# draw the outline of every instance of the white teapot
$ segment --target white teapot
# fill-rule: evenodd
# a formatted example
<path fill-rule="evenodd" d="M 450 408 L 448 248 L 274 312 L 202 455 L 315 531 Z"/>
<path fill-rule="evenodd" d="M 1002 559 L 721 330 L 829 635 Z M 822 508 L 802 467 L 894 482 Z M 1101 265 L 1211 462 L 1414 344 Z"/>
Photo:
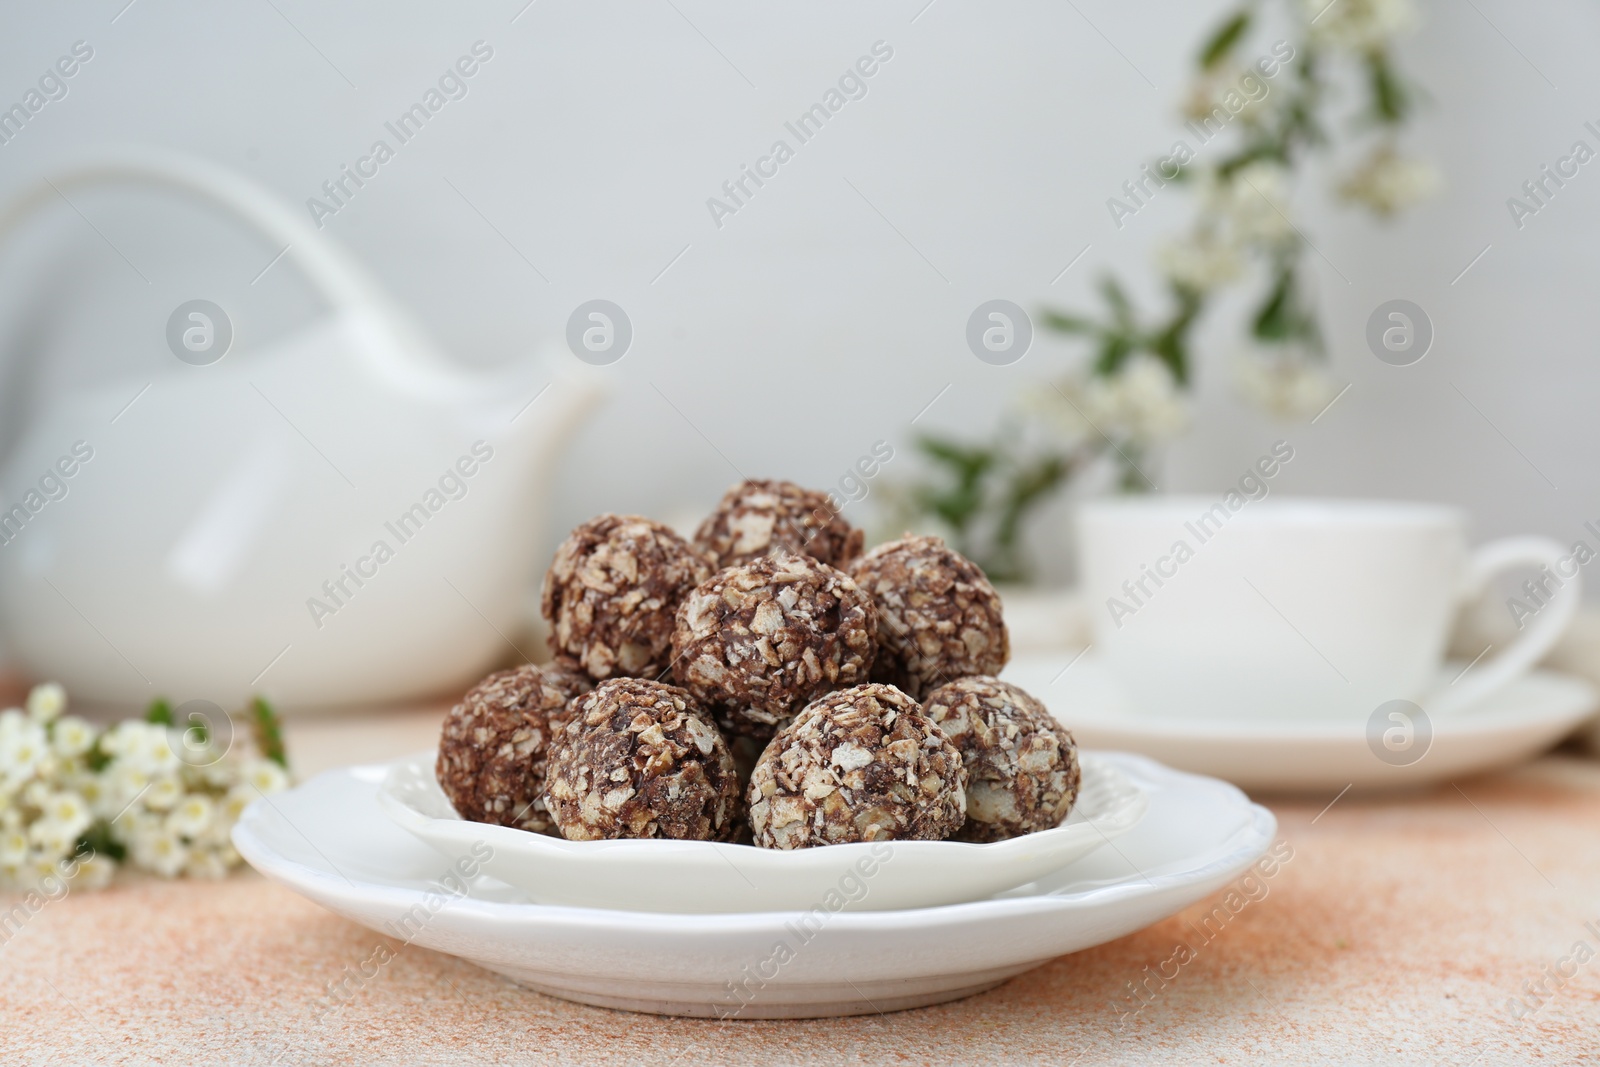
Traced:
<path fill-rule="evenodd" d="M 465 371 L 442 355 L 348 255 L 264 190 L 225 170 L 192 159 L 140 154 L 72 170 L 42 181 L 0 215 L 0 234 L 62 190 L 108 183 L 154 183 L 205 197 L 259 230 L 324 293 L 331 313 L 299 336 L 204 364 L 206 347 L 224 344 L 227 327 L 200 308 L 178 324 L 180 345 L 196 358 L 174 359 L 164 376 L 110 380 L 57 398 L 38 411 L 0 466 L 0 620 L 7 649 L 31 677 L 59 679 L 76 698 L 121 705 L 206 699 L 230 708 L 257 691 L 292 707 L 393 701 L 458 690 L 510 651 L 528 586 L 542 565 L 534 555 L 551 474 L 562 445 L 605 390 L 592 371 L 573 361 L 490 377 Z"/>

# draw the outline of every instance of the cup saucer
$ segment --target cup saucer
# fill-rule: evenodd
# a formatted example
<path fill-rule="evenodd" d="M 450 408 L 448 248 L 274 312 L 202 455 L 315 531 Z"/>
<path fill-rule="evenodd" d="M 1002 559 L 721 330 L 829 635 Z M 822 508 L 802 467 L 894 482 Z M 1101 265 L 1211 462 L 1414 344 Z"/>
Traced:
<path fill-rule="evenodd" d="M 1001 675 L 1041 699 L 1085 747 L 1136 751 L 1183 770 L 1219 777 L 1248 789 L 1267 791 L 1310 791 L 1415 787 L 1513 764 L 1547 749 L 1595 714 L 1600 695 L 1592 684 L 1571 675 L 1536 669 L 1468 708 L 1413 723 L 1410 744 L 1398 751 L 1385 746 L 1384 735 L 1391 724 L 1379 715 L 1338 719 L 1248 719 L 1186 718 L 1168 709 L 1156 715 L 1134 708 L 1093 650 L 1018 657 Z M 1465 665 L 1451 663 L 1440 669 L 1444 683 L 1459 674 Z"/>

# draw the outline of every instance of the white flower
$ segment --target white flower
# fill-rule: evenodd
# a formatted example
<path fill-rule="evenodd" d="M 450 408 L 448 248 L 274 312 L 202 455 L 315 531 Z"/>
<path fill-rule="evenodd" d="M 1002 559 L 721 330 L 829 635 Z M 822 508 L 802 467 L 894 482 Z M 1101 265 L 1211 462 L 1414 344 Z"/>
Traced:
<path fill-rule="evenodd" d="M 49 765 L 53 755 L 43 726 L 25 720 L 18 725 L 0 732 L 0 773 L 19 782 L 24 781 Z"/>
<path fill-rule="evenodd" d="M 234 784 L 237 776 L 238 764 L 235 760 L 221 759 L 206 766 L 194 767 L 190 769 L 191 776 L 199 783 L 214 789 L 225 790 Z"/>
<path fill-rule="evenodd" d="M 146 733 L 138 752 L 129 754 L 134 758 L 142 761 L 143 765 L 154 773 L 175 772 L 181 765 L 174 742 L 177 734 L 160 725 L 149 724 L 150 728 Z"/>
<path fill-rule="evenodd" d="M 141 799 L 143 805 L 153 811 L 166 811 L 174 806 L 184 794 L 182 786 L 176 774 L 168 773 L 152 779 Z"/>
<path fill-rule="evenodd" d="M 1127 359 L 1112 377 L 1093 377 L 1084 389 L 1085 412 L 1098 428 L 1112 438 L 1142 445 L 1156 444 L 1176 437 L 1188 426 L 1188 407 L 1168 366 L 1153 356 L 1140 354 Z"/>
<path fill-rule="evenodd" d="M 73 888 L 103 889 L 111 880 L 117 866 L 109 858 L 96 854 L 79 861 L 71 881 Z"/>
<path fill-rule="evenodd" d="M 96 813 L 112 818 L 140 799 L 153 780 L 151 775 L 140 767 L 124 764 L 119 760 L 107 767 L 102 773 L 105 795 Z M 135 814 L 130 810 L 127 814 Z"/>
<path fill-rule="evenodd" d="M 29 849 L 28 835 L 16 829 L 0 832 L 0 867 L 15 868 L 25 862 Z"/>
<path fill-rule="evenodd" d="M 1210 232 L 1203 232 L 1163 244 L 1157 251 L 1157 264 L 1167 278 L 1176 284 L 1197 293 L 1206 293 L 1237 278 L 1243 270 L 1244 262 L 1237 246 Z"/>
<path fill-rule="evenodd" d="M 142 836 L 147 836 L 157 833 L 161 830 L 161 816 L 140 807 L 131 807 L 114 821 L 114 826 L 120 838 L 126 842 L 130 842 Z"/>
<path fill-rule="evenodd" d="M 1065 443 L 1074 443 L 1091 434 L 1093 430 L 1081 412 L 1082 398 L 1076 394 L 1081 391 L 1077 383 L 1071 382 L 1051 384 L 1047 382 L 1028 387 L 1021 396 L 1021 406 L 1026 413 L 1044 421 L 1053 437 Z"/>
<path fill-rule="evenodd" d="M 22 802 L 30 808 L 41 809 L 47 804 L 52 794 L 52 783 L 44 780 L 34 780 L 27 784 L 23 789 L 21 793 Z"/>
<path fill-rule="evenodd" d="M 228 820 L 223 809 L 219 808 L 214 814 L 212 820 L 202 831 L 190 838 L 191 844 L 204 847 L 217 848 L 231 844 L 231 831 L 233 823 Z"/>
<path fill-rule="evenodd" d="M 203 781 L 205 769 L 217 766 L 225 757 L 227 749 L 219 744 L 216 736 L 208 736 L 204 742 L 197 741 L 196 732 L 192 729 L 182 731 L 174 730 L 170 735 L 173 749 L 184 767 L 185 776 L 191 780 Z"/>
<path fill-rule="evenodd" d="M 239 783 L 230 789 L 223 799 L 220 810 L 220 820 L 230 825 L 238 821 L 245 809 L 260 796 L 249 784 Z"/>
<path fill-rule="evenodd" d="M 54 858 L 62 857 L 71 851 L 83 827 L 75 826 L 52 819 L 46 818 L 35 821 L 30 827 L 28 837 L 30 842 L 42 853 Z"/>
<path fill-rule="evenodd" d="M 1300 420 L 1316 417 L 1338 394 L 1339 386 L 1320 362 L 1296 350 L 1280 352 L 1261 352 L 1239 356 L 1235 364 L 1236 381 L 1245 397 L 1257 406 L 1278 418 Z"/>
<path fill-rule="evenodd" d="M 26 700 L 27 709 L 34 722 L 47 723 L 58 717 L 66 707 L 66 695 L 64 689 L 57 683 L 51 682 L 34 686 Z"/>
<path fill-rule="evenodd" d="M 83 719 L 73 716 L 65 716 L 55 722 L 51 738 L 52 745 L 57 755 L 67 759 L 75 758 L 84 754 L 92 747 L 95 737 L 94 727 Z"/>
<path fill-rule="evenodd" d="M 191 849 L 184 871 L 190 877 L 218 879 L 226 876 L 230 865 L 223 853 L 209 848 Z"/>
<path fill-rule="evenodd" d="M 269 795 L 285 790 L 289 783 L 287 772 L 275 762 L 264 759 L 253 759 L 246 764 L 241 775 L 242 780 L 262 794 Z"/>
<path fill-rule="evenodd" d="M 1270 85 L 1252 66 L 1229 69 L 1220 66 L 1209 71 L 1203 72 L 1189 86 L 1181 106 L 1182 115 L 1198 124 L 1210 118 L 1213 137 L 1218 124 L 1225 125 L 1236 118 L 1246 122 L 1254 122 L 1259 116 L 1259 106 L 1271 93 Z"/>
<path fill-rule="evenodd" d="M 201 794 L 190 793 L 185 795 L 172 807 L 165 820 L 165 828 L 185 838 L 193 838 L 207 828 L 213 820 L 214 808 L 212 801 L 207 797 Z"/>
<path fill-rule="evenodd" d="M 92 819 L 90 808 L 85 799 L 74 791 L 60 791 L 52 794 L 41 807 L 43 819 L 53 821 L 66 828 L 73 840 L 91 825 Z"/>
<path fill-rule="evenodd" d="M 1355 170 L 1349 174 L 1339 186 L 1339 193 L 1348 200 L 1363 204 L 1382 216 L 1389 216 L 1429 197 L 1436 191 L 1440 183 L 1436 169 L 1426 161 L 1402 157 L 1390 145 L 1381 145 Z"/>
<path fill-rule="evenodd" d="M 135 739 L 144 724 L 133 720 L 128 720 L 116 724 L 105 731 L 100 740 L 100 748 L 108 756 L 113 758 L 120 757 Z"/>
<path fill-rule="evenodd" d="M 51 879 L 60 878 L 58 868 L 65 851 L 45 850 L 35 850 L 30 856 L 28 863 L 19 872 L 19 877 L 31 886 L 37 887 Z"/>
<path fill-rule="evenodd" d="M 63 785 L 77 792 L 84 800 L 94 817 L 108 819 L 117 815 L 128 801 L 120 799 L 114 786 L 104 775 L 86 771 L 63 778 Z"/>
<path fill-rule="evenodd" d="M 1272 242 L 1284 240 L 1294 234 L 1289 201 L 1289 171 L 1282 164 L 1258 160 L 1239 169 L 1226 178 L 1218 177 L 1205 192 L 1209 210 L 1227 220 L 1234 238 L 1240 242 Z"/>
<path fill-rule="evenodd" d="M 162 828 L 151 830 L 142 830 L 133 838 L 129 851 L 130 856 L 139 867 L 168 878 L 174 877 L 183 869 L 189 858 L 189 852 L 176 833 Z"/>
<path fill-rule="evenodd" d="M 106 732 L 101 739 L 101 749 L 122 765 L 140 768 L 153 776 L 177 768 L 180 763 L 170 741 L 167 727 L 135 720 L 129 720 L 118 724 Z"/>
<path fill-rule="evenodd" d="M 1413 29 L 1418 21 L 1416 12 L 1410 0 L 1316 0 L 1304 0 L 1303 8 L 1311 21 L 1310 32 L 1319 42 L 1356 51 L 1370 51 L 1387 44 L 1389 40 Z"/>

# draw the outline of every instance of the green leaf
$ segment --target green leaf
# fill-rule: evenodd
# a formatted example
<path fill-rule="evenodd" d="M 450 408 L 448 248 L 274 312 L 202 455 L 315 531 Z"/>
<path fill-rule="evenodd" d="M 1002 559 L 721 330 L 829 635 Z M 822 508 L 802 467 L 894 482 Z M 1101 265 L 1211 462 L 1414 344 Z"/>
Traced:
<path fill-rule="evenodd" d="M 916 443 L 920 451 L 943 464 L 954 468 L 964 476 L 971 472 L 981 472 L 994 462 L 994 456 L 991 450 L 977 446 L 968 446 L 956 441 L 931 435 L 921 435 Z"/>
<path fill-rule="evenodd" d="M 917 448 L 948 471 L 954 484 L 941 486 L 920 486 L 913 491 L 912 498 L 922 510 L 940 518 L 964 539 L 969 526 L 981 514 L 985 502 L 984 481 L 998 458 L 994 447 L 974 446 L 932 435 L 921 435 L 916 442 Z"/>
<path fill-rule="evenodd" d="M 1139 467 L 1137 459 L 1132 456 L 1119 453 L 1121 472 L 1118 489 L 1125 494 L 1132 495 L 1144 494 L 1156 490 L 1155 486 Z"/>
<path fill-rule="evenodd" d="M 996 531 L 996 543 L 1009 559 L 1011 572 L 1018 577 L 1024 576 L 1027 569 L 1018 557 L 1017 544 L 1023 522 L 1028 512 L 1066 479 L 1073 469 L 1067 457 L 1060 455 L 1049 455 L 1018 467 L 1013 473 L 1005 490 Z"/>
<path fill-rule="evenodd" d="M 1100 282 L 1100 289 L 1112 311 L 1117 326 L 1125 331 L 1131 331 L 1134 320 L 1134 314 L 1131 302 L 1119 283 L 1113 276 L 1103 276 Z"/>
<path fill-rule="evenodd" d="M 1205 304 L 1204 296 L 1181 286 L 1174 285 L 1173 290 L 1179 305 L 1168 324 L 1151 339 L 1150 347 L 1152 352 L 1166 364 L 1180 386 L 1189 382 L 1189 369 L 1187 335 Z"/>
<path fill-rule="evenodd" d="M 1115 373 L 1125 359 L 1135 351 L 1134 342 L 1126 334 L 1105 334 L 1100 353 L 1094 364 L 1094 373 L 1102 377 Z"/>
<path fill-rule="evenodd" d="M 1397 124 L 1403 121 L 1409 108 L 1409 95 L 1389 61 L 1386 52 L 1375 51 L 1368 54 L 1367 62 L 1373 113 L 1381 123 Z"/>
<path fill-rule="evenodd" d="M 145 722 L 169 726 L 174 726 L 174 720 L 171 704 L 164 698 L 157 698 L 148 706 L 145 716 Z"/>
<path fill-rule="evenodd" d="M 86 859 L 89 854 L 104 856 L 119 863 L 126 858 L 126 848 L 112 836 L 110 823 L 103 819 L 98 819 L 78 838 L 73 852 L 80 860 Z"/>
<path fill-rule="evenodd" d="M 101 747 L 100 738 L 97 737 L 86 754 L 85 759 L 87 767 L 92 771 L 98 773 L 111 763 L 112 759 Z"/>
<path fill-rule="evenodd" d="M 288 770 L 288 761 L 281 730 L 281 722 L 275 710 L 264 697 L 256 696 L 251 703 L 251 721 L 256 747 L 262 757 L 276 763 L 284 769 Z"/>
<path fill-rule="evenodd" d="M 1211 70 L 1225 58 L 1248 30 L 1251 20 L 1251 12 L 1247 9 L 1239 12 L 1221 25 L 1202 49 L 1199 59 L 1201 70 Z"/>
<path fill-rule="evenodd" d="M 1282 137 L 1264 133 L 1218 164 L 1217 171 L 1219 176 L 1227 178 L 1255 161 L 1270 160 L 1289 165 L 1288 150 Z"/>
<path fill-rule="evenodd" d="M 1258 311 L 1252 324 L 1252 333 L 1257 339 L 1270 344 L 1282 344 L 1294 341 L 1301 341 L 1318 351 L 1322 350 L 1322 334 L 1315 315 L 1302 299 L 1298 285 L 1298 278 L 1291 262 L 1279 265 L 1279 272 L 1272 289 Z"/>
<path fill-rule="evenodd" d="M 939 489 L 923 486 L 914 491 L 913 498 L 924 511 L 941 519 L 960 535 L 964 535 L 968 527 L 980 510 L 982 498 L 975 486 L 966 485 L 948 489 Z"/>
<path fill-rule="evenodd" d="M 1043 321 L 1046 326 L 1059 332 L 1073 334 L 1087 334 L 1095 332 L 1098 328 L 1093 322 L 1084 318 L 1053 311 L 1046 311 L 1043 316 Z"/>
<path fill-rule="evenodd" d="M 1286 267 L 1280 270 L 1273 287 L 1258 311 L 1252 324 L 1252 334 L 1261 340 L 1282 342 L 1293 337 L 1293 317 L 1292 296 L 1294 277 L 1292 269 Z"/>

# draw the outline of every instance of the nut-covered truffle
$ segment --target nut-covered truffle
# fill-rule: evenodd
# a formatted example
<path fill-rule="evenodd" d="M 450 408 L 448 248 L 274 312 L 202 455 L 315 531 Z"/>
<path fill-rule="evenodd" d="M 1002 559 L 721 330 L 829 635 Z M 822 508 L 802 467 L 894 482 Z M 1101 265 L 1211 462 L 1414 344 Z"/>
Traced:
<path fill-rule="evenodd" d="M 875 653 L 876 611 L 870 599 L 841 571 L 803 555 L 782 552 L 722 570 L 693 590 L 678 609 L 672 646 L 675 679 L 733 732 L 767 737 L 811 700 L 832 690 L 865 682 Z"/>
<path fill-rule="evenodd" d="M 835 567 L 845 568 L 861 553 L 864 534 L 839 515 L 826 493 L 803 488 L 791 482 L 776 480 L 747 480 L 731 488 L 697 530 L 693 541 L 722 567 L 743 563 L 778 550 L 801 553 Z"/>
<path fill-rule="evenodd" d="M 972 676 L 942 685 L 927 696 L 923 709 L 963 755 L 968 778 L 966 820 L 956 838 L 979 842 L 996 841 L 1058 826 L 1068 814 L 1079 790 L 1080 771 L 1076 745 L 1069 731 L 1036 699 L 1017 687 L 989 676 Z"/>
<path fill-rule="evenodd" d="M 569 700 L 591 687 L 589 679 L 569 665 L 552 664 L 532 665 L 492 673 L 471 688 L 444 719 L 434 773 L 441 788 L 463 819 L 547 833 L 554 829 L 543 802 L 548 750 L 553 734 L 565 721 Z"/>
<path fill-rule="evenodd" d="M 747 792 L 755 843 L 763 847 L 787 849 L 863 841 L 945 838 L 961 827 L 965 812 L 965 771 L 961 755 L 913 699 L 890 685 L 867 684 L 832 693 L 810 704 L 772 740 L 755 767 Z"/>
<path fill-rule="evenodd" d="M 681 600 L 693 587 L 710 577 L 711 566 L 697 551 L 670 529 L 644 517 L 604 514 L 577 527 L 560 546 L 544 581 L 541 612 L 553 627 L 550 642 L 557 654 L 573 657 L 593 679 L 621 676 L 657 677 L 667 666 L 675 612 Z"/>
<path fill-rule="evenodd" d="M 1009 639 L 999 595 L 977 566 L 947 547 L 940 538 L 909 536 L 878 546 L 856 563 L 850 573 L 860 587 L 872 597 L 879 613 L 878 652 L 873 669 L 873 680 L 893 684 L 918 699 L 940 684 L 973 674 L 998 674 L 1009 659 Z"/>
<path fill-rule="evenodd" d="M 556 826 L 566 839 L 661 838 L 730 841 L 741 831 L 739 789 L 732 755 L 713 722 L 697 709 L 688 693 L 677 687 L 641 679 L 612 679 L 573 701 L 570 717 L 552 744 L 548 765 L 545 803 Z"/>

